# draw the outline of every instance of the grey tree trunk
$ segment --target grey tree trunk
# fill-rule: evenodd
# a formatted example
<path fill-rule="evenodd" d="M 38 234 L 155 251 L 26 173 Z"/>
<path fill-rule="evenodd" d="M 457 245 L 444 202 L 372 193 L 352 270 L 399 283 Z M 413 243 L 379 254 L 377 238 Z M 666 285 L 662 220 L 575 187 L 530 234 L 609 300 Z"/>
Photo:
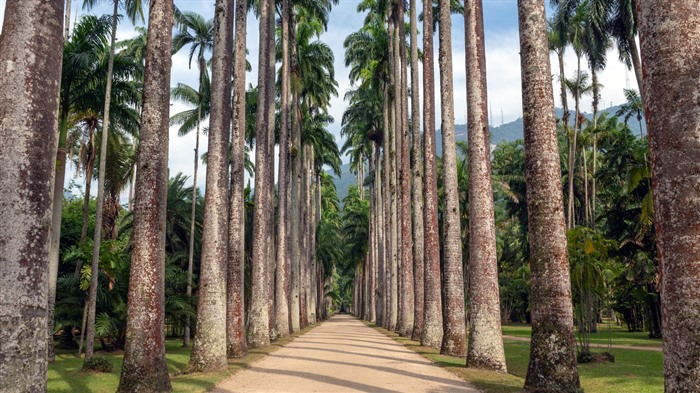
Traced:
<path fill-rule="evenodd" d="M 375 142 L 374 148 L 375 170 L 375 188 L 376 212 L 376 217 L 375 221 L 376 227 L 377 266 L 376 297 L 376 301 L 377 325 L 384 326 L 385 322 L 385 258 L 384 213 L 383 178 L 383 174 L 381 158 L 380 144 Z"/>
<path fill-rule="evenodd" d="M 385 84 L 383 98 L 383 134 L 382 143 L 383 177 L 382 181 L 383 213 L 383 240 L 382 245 L 384 253 L 384 275 L 382 285 L 384 289 L 383 304 L 383 327 L 389 328 L 391 316 L 390 302 L 391 296 L 391 286 L 390 288 L 392 258 L 391 254 L 391 229 L 390 208 L 391 204 L 390 187 L 390 155 L 389 112 L 389 86 Z"/>
<path fill-rule="evenodd" d="M 282 0 L 282 64 L 281 87 L 281 97 L 279 151 L 278 202 L 278 214 L 277 237 L 278 237 L 276 283 L 275 301 L 276 309 L 276 329 L 279 336 L 284 337 L 290 333 L 289 312 L 289 284 L 290 268 L 288 223 L 289 225 L 289 202 L 288 198 L 289 180 L 289 168 L 290 146 L 289 138 L 290 116 L 290 106 L 289 97 L 290 93 L 289 34 L 289 23 L 290 7 L 289 0 Z"/>
<path fill-rule="evenodd" d="M 414 278 L 412 224 L 411 209 L 411 176 L 410 137 L 408 107 L 408 81 L 404 15 L 405 9 L 404 2 L 398 2 L 399 33 L 399 52 L 401 76 L 400 86 L 401 126 L 397 135 L 399 139 L 401 148 L 401 174 L 400 178 L 401 198 L 401 247 L 402 253 L 401 268 L 401 323 L 399 327 L 399 333 L 406 337 L 412 337 L 414 322 Z"/>
<path fill-rule="evenodd" d="M 267 102 L 267 89 L 269 66 L 269 53 L 268 49 L 269 33 L 269 14 L 275 11 L 271 9 L 270 0 L 262 0 L 260 5 L 259 42 L 258 103 L 256 129 L 256 161 L 253 230 L 253 240 L 251 280 L 252 288 L 250 306 L 248 341 L 250 347 L 255 348 L 269 345 L 270 341 L 269 328 L 269 303 L 268 299 L 270 295 L 268 286 L 269 262 L 266 257 L 268 242 L 267 233 L 269 229 L 267 211 L 270 207 L 271 201 L 267 200 L 270 177 L 268 159 L 268 149 Z"/>
<path fill-rule="evenodd" d="M 144 76 L 144 95 L 138 158 L 140 170 L 137 179 L 132 242 L 133 248 L 130 270 L 125 352 L 118 392 L 165 392 L 171 389 L 165 353 L 165 232 L 167 209 L 168 175 L 169 116 L 171 53 L 172 41 L 168 33 L 173 27 L 173 2 L 166 0 L 151 0 L 149 6 L 149 27 Z"/>
<path fill-rule="evenodd" d="M 277 339 L 275 301 L 276 253 L 275 248 L 276 244 L 275 233 L 275 160 L 274 156 L 275 138 L 275 118 L 276 74 L 275 69 L 276 61 L 275 50 L 276 8 L 274 0 L 270 0 L 270 11 L 269 15 L 267 48 L 268 52 L 268 66 L 266 87 L 267 91 L 266 99 L 267 119 L 267 149 L 269 181 L 267 183 L 267 198 L 272 208 L 266 209 L 267 215 L 266 250 L 267 254 L 265 258 L 268 264 L 267 277 L 267 290 L 269 295 L 266 299 L 267 303 L 269 321 L 268 323 L 270 340 Z"/>
<path fill-rule="evenodd" d="M 643 83 L 643 76 L 642 78 L 643 70 L 642 63 L 640 59 L 640 55 L 638 46 L 633 36 L 628 39 L 628 43 L 630 50 L 630 55 L 635 75 L 636 80 L 640 91 L 640 96 L 642 97 L 642 101 L 644 102 Z"/>
<path fill-rule="evenodd" d="M 439 55 L 442 128 L 444 209 L 443 218 L 443 284 L 445 293 L 444 316 L 444 333 L 441 350 L 442 354 L 453 356 L 466 356 L 467 349 L 466 340 L 464 284 L 463 277 L 459 197 L 454 122 L 453 81 L 451 37 L 451 19 L 450 0 L 439 0 Z"/>
<path fill-rule="evenodd" d="M 0 229 L 0 326 L 0 391 L 46 391 L 47 376 L 47 313 L 48 297 L 50 234 L 54 180 L 56 165 L 59 93 L 61 71 L 63 0 L 30 0 L 21 2 L 7 2 L 0 42 L 0 61 L 3 65 L 0 75 L 0 144 L 5 149 L 0 157 L 4 173 L 0 178 L 0 206 L 4 223 Z"/>
<path fill-rule="evenodd" d="M 100 248 L 102 237 L 102 215 L 104 204 L 104 187 L 107 152 L 107 145 L 109 129 L 110 115 L 111 90 L 113 78 L 113 67 L 116 44 L 116 33 L 118 21 L 118 10 L 119 0 L 114 0 L 114 6 L 112 18 L 111 38 L 105 94 L 105 103 L 103 113 L 98 179 L 95 224 L 93 240 L 93 249 L 91 265 L 91 275 L 88 299 L 89 306 L 88 307 L 85 358 L 86 363 L 92 360 L 94 349 L 96 305 L 96 301 L 99 271 Z"/>
<path fill-rule="evenodd" d="M 65 0 L 64 24 L 64 41 L 68 41 L 70 34 L 70 27 L 71 5 L 71 0 Z"/>
<path fill-rule="evenodd" d="M 422 346 L 437 348 L 441 345 L 443 333 L 441 286 L 440 251 L 438 221 L 437 178 L 435 136 L 434 79 L 433 40 L 433 17 L 432 0 L 423 0 L 423 6 L 424 20 L 423 24 L 424 80 L 424 128 L 424 142 L 423 146 L 424 170 L 424 183 L 423 194 L 425 203 L 424 208 L 424 323 L 422 335 L 420 340 Z"/>
<path fill-rule="evenodd" d="M 246 100 L 245 82 L 246 66 L 246 34 L 247 0 L 236 0 L 235 31 L 235 49 L 233 107 L 232 142 L 231 147 L 231 172 L 229 216 L 227 289 L 227 356 L 235 358 L 247 355 L 247 348 L 245 332 L 244 287 L 245 243 L 245 203 L 244 196 L 245 146 L 246 112 L 245 108 Z"/>
<path fill-rule="evenodd" d="M 234 4 L 227 0 L 217 0 L 215 5 L 214 26 L 214 44 L 212 54 L 211 110 L 208 140 L 208 158 L 206 176 L 206 184 L 199 286 L 197 328 L 190 360 L 187 367 L 188 371 L 201 371 L 217 370 L 227 365 L 226 315 L 227 287 L 228 230 L 229 139 L 231 120 L 231 89 Z"/>
<path fill-rule="evenodd" d="M 399 39 L 394 24 L 390 21 L 389 30 L 390 41 L 389 39 L 389 59 L 390 89 L 392 92 L 393 100 L 390 95 L 389 117 L 390 121 L 388 145 L 389 149 L 389 161 L 390 165 L 389 170 L 389 197 L 390 248 L 389 301 L 389 330 L 395 331 L 398 323 L 398 235 L 397 177 L 396 124 L 396 104 L 399 100 L 396 88 L 397 84 L 395 71 L 398 57 L 396 41 Z"/>
<path fill-rule="evenodd" d="M 54 181 L 52 209 L 51 231 L 50 232 L 51 239 L 49 255 L 48 303 L 47 324 L 47 355 L 49 362 L 53 362 L 55 358 L 53 336 L 54 338 L 54 317 L 59 260 L 62 210 L 63 194 L 63 190 L 65 179 L 66 158 L 65 137 L 65 133 L 60 133 L 56 155 Z"/>
<path fill-rule="evenodd" d="M 564 214 L 560 164 L 549 59 L 544 1 L 539 0 L 518 0 L 521 57 L 527 194 L 530 249 L 531 254 L 530 263 L 532 273 L 531 306 L 532 328 L 530 359 L 525 384 L 525 390 L 541 392 L 577 392 L 580 388 L 576 360 L 571 293 Z"/>
<path fill-rule="evenodd" d="M 198 91 L 198 109 L 196 131 L 196 137 L 194 151 L 194 167 L 192 193 L 190 232 L 188 255 L 187 285 L 186 292 L 188 298 L 191 303 L 193 276 L 194 253 L 197 195 L 197 177 L 199 157 L 199 139 L 201 123 L 202 107 L 202 87 L 203 75 L 206 65 L 204 58 L 199 57 L 199 73 L 200 77 Z M 183 339 L 183 347 L 189 347 L 190 343 L 190 320 L 189 315 L 185 320 L 185 325 Z"/>
<path fill-rule="evenodd" d="M 697 13 L 698 1 L 679 1 L 672 4 L 654 0 L 638 3 L 640 21 L 639 28 L 644 75 L 643 88 L 649 139 L 658 251 L 661 269 L 661 301 L 665 386 L 666 393 L 700 391 L 700 370 L 698 363 L 700 316 L 697 311 L 700 291 L 696 284 L 700 276 L 700 245 L 698 183 L 700 156 L 697 142 L 700 135 L 700 114 L 696 98 L 699 90 L 696 65 L 700 57 L 700 46 L 697 40 L 688 38 L 697 34 L 700 18 Z"/>
<path fill-rule="evenodd" d="M 413 220 L 413 253 L 414 275 L 414 322 L 412 339 L 419 341 L 422 335 L 423 327 L 424 277 L 424 259 L 423 206 L 423 165 L 420 126 L 420 97 L 417 32 L 418 28 L 416 0 L 410 0 L 410 12 L 411 78 L 411 116 L 412 138 L 412 169 L 413 181 L 412 190 Z"/>
<path fill-rule="evenodd" d="M 468 367 L 483 368 L 503 372 L 507 371 L 501 331 L 497 256 L 493 193 L 491 177 L 489 128 L 486 67 L 482 0 L 467 0 L 464 7 L 467 84 L 468 141 L 469 199 L 469 283 L 470 315 L 467 361 Z"/>

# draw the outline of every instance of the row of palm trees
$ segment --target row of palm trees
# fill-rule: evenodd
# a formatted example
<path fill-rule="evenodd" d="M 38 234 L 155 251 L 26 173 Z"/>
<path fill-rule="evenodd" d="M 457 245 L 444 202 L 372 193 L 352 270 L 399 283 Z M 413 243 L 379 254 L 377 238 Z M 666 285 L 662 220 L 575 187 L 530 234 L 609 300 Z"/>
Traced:
<path fill-rule="evenodd" d="M 350 67 L 351 89 L 346 96 L 349 105 L 343 117 L 344 151 L 349 152 L 360 188 L 365 187 L 364 169 L 369 167 L 370 215 L 367 253 L 357 261 L 353 294 L 353 313 L 450 355 L 466 356 L 468 366 L 506 372 L 500 328 L 498 279 L 489 142 L 482 7 L 481 0 L 466 0 L 462 11 L 446 0 L 439 0 L 435 18 L 433 2 L 423 2 L 423 141 L 420 140 L 420 126 L 416 3 L 410 0 L 411 118 L 408 114 L 408 89 L 404 1 L 364 0 L 357 11 L 369 11 L 362 28 L 345 39 L 346 65 Z M 635 38 L 643 7 L 652 17 L 651 5 L 622 0 L 555 1 L 556 16 L 547 22 L 544 3 L 536 0 L 519 1 L 527 198 L 531 281 L 530 309 L 533 327 L 530 361 L 525 385 L 530 391 L 577 391 L 580 387 L 577 368 L 566 226 L 573 227 L 576 221 L 573 181 L 577 160 L 577 137 L 583 126 L 579 100 L 589 90 L 593 96 L 595 130 L 600 86 L 595 75 L 603 69 L 611 39 L 616 40 L 622 61 L 635 68 L 648 111 L 653 174 L 677 179 L 680 162 L 691 165 L 675 153 L 699 154 L 687 138 L 682 146 L 668 144 L 680 134 L 654 135 L 654 126 L 669 133 L 670 113 L 679 113 L 668 93 L 655 92 L 661 101 L 649 106 L 654 76 L 647 75 L 643 86 L 640 63 L 655 70 L 657 78 L 668 81 L 674 77 L 662 70 L 661 58 L 682 49 L 697 55 L 697 45 L 664 36 L 674 46 L 661 49 L 655 37 L 660 21 L 680 29 L 680 11 L 665 6 L 664 19 L 655 15 L 647 26 L 648 42 L 642 29 L 641 63 Z M 681 330 L 697 322 L 696 318 L 674 317 L 691 310 L 695 301 L 684 283 L 688 277 L 697 277 L 697 271 L 687 264 L 694 254 L 690 245 L 665 232 L 666 241 L 674 243 L 673 260 L 664 255 L 671 245 L 659 243 L 662 271 L 662 310 L 666 355 L 667 391 L 679 391 L 700 384 L 696 372 L 682 372 L 679 361 L 698 357 L 681 348 L 692 340 Z M 450 29 L 450 13 L 456 10 L 464 12 L 467 63 L 469 246 L 469 344 L 466 343 L 459 204 L 454 137 Z M 565 218 L 560 161 L 548 51 L 554 50 L 559 57 L 564 115 L 562 121 L 569 143 L 568 204 Z M 433 20 L 439 25 L 439 54 L 443 152 L 441 196 L 437 193 L 434 110 Z M 595 195 L 595 178 L 596 158 L 593 152 L 593 174 L 584 173 L 585 192 L 579 222 L 594 227 Z M 656 209 L 663 200 L 665 210 L 679 214 L 677 202 L 697 199 L 697 191 L 684 195 L 655 187 Z M 680 225 L 698 221 L 694 213 L 672 216 L 657 214 L 658 231 L 680 231 Z M 571 44 L 579 60 L 575 77 L 566 81 L 562 53 Z M 576 98 L 574 126 L 570 129 L 567 92 Z M 593 75 L 589 86 L 579 63 L 585 55 Z M 692 67 L 674 62 L 677 75 L 692 73 Z M 695 242 L 700 234 L 686 228 L 682 232 Z M 651 122 L 654 107 L 665 124 Z M 589 167 L 583 150 L 583 171 Z M 696 121 L 688 126 L 697 134 Z M 654 58 L 645 51 L 645 46 L 654 51 Z M 675 159 L 664 158 L 669 152 Z"/>

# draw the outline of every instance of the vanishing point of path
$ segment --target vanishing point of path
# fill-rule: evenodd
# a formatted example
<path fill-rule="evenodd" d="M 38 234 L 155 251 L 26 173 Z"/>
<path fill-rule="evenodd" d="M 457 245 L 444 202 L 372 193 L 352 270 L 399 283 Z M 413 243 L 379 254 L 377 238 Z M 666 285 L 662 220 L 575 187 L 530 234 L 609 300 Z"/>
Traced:
<path fill-rule="evenodd" d="M 237 373 L 212 390 L 217 393 L 282 392 L 371 392 L 394 393 L 404 392 L 427 393 L 452 392 L 475 393 L 479 391 L 460 379 L 388 337 L 347 315 L 339 315 L 334 317 L 261 360 L 253 364 L 250 368 Z"/>

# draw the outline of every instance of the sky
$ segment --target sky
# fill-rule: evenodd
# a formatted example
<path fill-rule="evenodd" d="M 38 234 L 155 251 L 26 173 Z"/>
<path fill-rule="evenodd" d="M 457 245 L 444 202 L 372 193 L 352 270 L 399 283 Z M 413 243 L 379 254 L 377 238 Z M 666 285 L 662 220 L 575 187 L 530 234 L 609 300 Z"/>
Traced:
<path fill-rule="evenodd" d="M 517 15 L 517 0 L 483 0 L 487 75 L 489 105 L 491 112 L 491 124 L 495 126 L 515 120 L 522 115 L 518 26 Z M 356 11 L 360 0 L 340 0 L 330 14 L 328 29 L 320 38 L 332 48 L 335 56 L 335 76 L 338 83 L 339 96 L 332 99 L 329 113 L 337 120 L 329 128 L 336 137 L 338 145 L 343 145 L 340 133 L 340 121 L 346 104 L 343 100 L 344 93 L 351 87 L 344 61 L 343 41 L 345 37 L 362 26 L 364 15 Z M 464 31 L 464 20 L 462 15 L 453 15 L 451 32 L 453 61 L 455 124 L 466 124 L 466 85 Z M 613 48 L 609 50 L 607 68 L 599 76 L 603 107 L 625 103 L 623 89 L 628 87 L 637 89 L 634 74 L 619 61 L 617 51 Z M 178 138 L 176 127 L 170 129 L 169 164 L 171 177 L 180 172 L 190 176 L 193 172 L 193 152 L 195 141 L 194 133 Z M 189 67 L 187 49 L 173 56 L 171 84 L 183 83 L 196 87 L 198 70 L 195 62 Z M 246 84 L 257 84 L 258 20 L 250 12 L 247 19 L 247 44 L 252 71 L 247 74 Z M 176 6 L 183 10 L 195 11 L 207 18 L 213 18 L 214 0 L 175 0 Z M 72 21 L 89 12 L 98 15 L 111 13 L 111 0 L 106 0 L 90 12 L 83 9 L 81 0 L 73 0 L 72 11 Z M 132 25 L 124 17 L 116 35 L 118 40 L 128 39 L 136 34 Z M 565 54 L 565 70 L 569 77 L 573 75 L 576 65 L 576 58 L 571 49 Z M 434 36 L 436 85 L 439 83 L 438 54 L 438 34 Z M 440 89 L 436 86 L 436 126 L 440 128 Z M 555 105 L 560 106 L 558 76 L 553 75 Z M 203 189 L 206 167 L 200 164 L 198 174 L 198 185 Z M 188 108 L 174 101 L 171 107 L 171 115 Z M 591 100 L 585 97 L 580 105 L 583 111 L 591 112 Z M 204 135 L 200 140 L 200 150 L 203 154 L 207 149 L 207 139 Z M 555 55 L 551 56 L 552 72 L 558 72 L 558 64 Z M 0 16 L 4 16 L 6 0 L 0 0 Z M 83 184 L 82 178 L 74 179 L 77 184 Z M 419 0 L 417 8 L 423 8 Z M 423 40 L 419 35 L 419 46 Z M 79 189 L 72 192 L 79 194 Z"/>

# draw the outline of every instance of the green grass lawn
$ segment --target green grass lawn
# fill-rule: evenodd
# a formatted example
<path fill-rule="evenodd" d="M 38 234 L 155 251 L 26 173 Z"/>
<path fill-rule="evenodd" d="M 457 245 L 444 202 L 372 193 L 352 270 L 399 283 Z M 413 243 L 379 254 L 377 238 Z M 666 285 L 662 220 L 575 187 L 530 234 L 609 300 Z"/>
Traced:
<path fill-rule="evenodd" d="M 615 363 L 599 363 L 578 365 L 582 387 L 586 393 L 615 393 L 624 392 L 647 393 L 663 393 L 662 353 L 658 352 L 624 349 L 611 349 L 616 359 Z M 508 375 L 484 371 L 467 369 L 465 365 L 465 359 L 440 355 L 437 350 L 420 346 L 418 342 L 401 337 L 382 328 L 374 327 L 434 362 L 489 393 L 514 393 L 522 390 L 529 360 L 529 342 L 505 340 L 506 359 L 508 368 Z M 613 337 L 613 344 L 622 345 L 638 345 L 620 343 Z M 515 329 L 523 335 L 524 326 L 519 326 Z M 629 340 L 641 340 L 630 336 Z M 506 325 L 504 332 L 511 327 Z M 593 349 L 594 354 L 600 350 Z M 529 337 L 529 326 L 526 333 Z"/>
<path fill-rule="evenodd" d="M 227 368 L 218 372 L 181 374 L 189 360 L 190 348 L 181 348 L 181 340 L 167 340 L 166 345 L 166 359 L 171 378 L 172 387 L 174 392 L 184 392 L 188 393 L 205 392 L 237 371 L 248 367 L 254 362 L 285 345 L 314 326 L 310 326 L 289 338 L 274 341 L 269 347 L 252 349 L 247 356 L 239 359 L 229 359 Z M 109 359 L 114 367 L 111 373 L 82 372 L 83 358 L 76 357 L 74 351 L 57 350 L 56 361 L 49 365 L 48 376 L 48 392 L 72 392 L 111 393 L 117 390 L 123 359 L 122 353 L 96 353 L 96 356 L 103 356 Z"/>
<path fill-rule="evenodd" d="M 613 324 L 610 330 L 610 334 L 613 345 L 630 346 L 661 347 L 662 339 L 652 339 L 648 337 L 648 333 L 644 332 L 628 332 L 626 327 L 622 326 L 617 326 Z M 502 327 L 502 331 L 504 335 L 509 335 L 529 338 L 531 335 L 531 329 L 530 325 L 522 324 L 509 324 Z M 608 324 L 598 324 L 598 332 L 590 335 L 590 342 L 592 343 L 608 345 Z"/>

